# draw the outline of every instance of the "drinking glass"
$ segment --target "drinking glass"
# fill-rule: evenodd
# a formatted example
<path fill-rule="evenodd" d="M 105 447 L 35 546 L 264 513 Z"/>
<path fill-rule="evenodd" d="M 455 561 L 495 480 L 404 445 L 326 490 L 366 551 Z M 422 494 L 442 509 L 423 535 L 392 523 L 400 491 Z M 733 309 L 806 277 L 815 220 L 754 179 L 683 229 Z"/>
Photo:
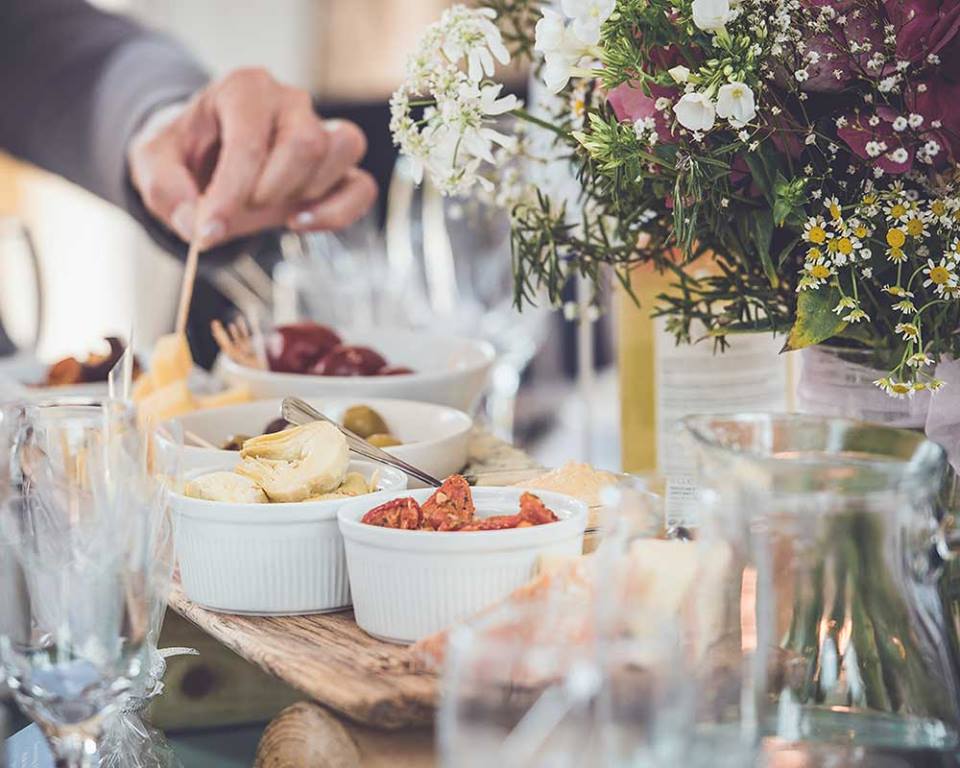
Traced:
<path fill-rule="evenodd" d="M 127 403 L 64 398 L 5 407 L 2 414 L 5 466 L 0 485 L 0 560 L 6 576 L 0 588 L 0 665 L 19 705 L 45 732 L 58 765 L 72 768 L 95 765 L 104 717 L 114 709 L 142 669 L 144 644 L 150 624 L 152 555 L 164 488 L 160 477 L 149 472 L 149 448 Z"/>
<path fill-rule="evenodd" d="M 552 309 L 545 297 L 519 311 L 514 307 L 509 211 L 479 197 L 444 197 L 426 176 L 418 187 L 414 180 L 408 158 L 399 158 L 390 183 L 387 206 L 386 239 L 389 284 L 397 297 L 396 306 L 406 308 L 408 323 L 418 327 L 429 323 L 447 332 L 483 338 L 493 344 L 498 354 L 492 372 L 486 412 L 494 434 L 510 442 L 513 437 L 516 399 L 522 374 L 547 336 Z"/>

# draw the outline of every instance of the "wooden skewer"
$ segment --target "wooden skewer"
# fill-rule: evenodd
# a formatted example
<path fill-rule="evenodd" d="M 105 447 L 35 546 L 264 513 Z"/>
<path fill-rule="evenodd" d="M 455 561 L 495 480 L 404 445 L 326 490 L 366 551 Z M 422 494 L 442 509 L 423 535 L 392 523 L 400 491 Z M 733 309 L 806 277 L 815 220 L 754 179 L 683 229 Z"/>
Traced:
<path fill-rule="evenodd" d="M 220 450 L 218 446 L 217 446 L 193 432 L 188 430 L 184 430 L 184 438 L 195 446 L 203 448 Z"/>
<path fill-rule="evenodd" d="M 195 219 L 194 236 L 190 243 L 182 281 L 175 330 L 176 334 L 185 335 L 189 312 L 198 266 L 200 247 L 199 234 L 200 215 Z"/>

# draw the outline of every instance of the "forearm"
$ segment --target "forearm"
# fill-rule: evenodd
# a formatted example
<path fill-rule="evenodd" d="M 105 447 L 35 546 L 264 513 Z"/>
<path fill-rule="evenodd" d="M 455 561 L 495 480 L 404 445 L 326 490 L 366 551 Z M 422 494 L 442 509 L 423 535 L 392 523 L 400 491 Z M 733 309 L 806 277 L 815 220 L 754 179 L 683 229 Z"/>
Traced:
<path fill-rule="evenodd" d="M 0 114 L 0 146 L 13 154 L 62 175 L 102 197 L 134 212 L 138 202 L 126 182 L 126 149 L 130 138 L 145 117 L 155 108 L 174 101 L 186 100 L 207 81 L 204 71 L 172 40 L 145 30 L 125 18 L 103 13 L 80 0 L 0 0 L 0 93 L 4 94 Z"/>

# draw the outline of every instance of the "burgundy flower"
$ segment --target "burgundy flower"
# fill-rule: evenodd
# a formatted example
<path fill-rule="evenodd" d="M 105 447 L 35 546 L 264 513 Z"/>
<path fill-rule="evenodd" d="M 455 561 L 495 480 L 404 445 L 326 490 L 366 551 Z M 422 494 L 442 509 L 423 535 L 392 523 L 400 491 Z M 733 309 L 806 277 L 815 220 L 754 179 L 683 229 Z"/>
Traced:
<path fill-rule="evenodd" d="M 663 111 L 656 109 L 656 102 L 658 98 L 664 97 L 674 99 L 678 93 L 676 89 L 653 84 L 649 85 L 649 95 L 637 84 L 630 82 L 619 85 L 607 93 L 607 100 L 619 120 L 634 122 L 638 120 L 653 117 L 660 141 L 670 141 L 674 139 L 667 116 Z"/>
<path fill-rule="evenodd" d="M 902 134 L 895 132 L 891 126 L 896 116 L 895 110 L 879 106 L 874 115 L 854 114 L 847 116 L 847 124 L 838 130 L 838 135 L 850 148 L 854 154 L 890 174 L 897 175 L 911 171 L 915 157 L 915 147 L 904 143 Z M 886 145 L 878 154 L 868 152 L 867 147 L 873 143 Z M 900 149 L 904 150 L 902 160 L 894 156 Z M 877 118 L 876 125 L 869 124 L 873 117 Z"/>
<path fill-rule="evenodd" d="M 932 53 L 937 54 L 960 33 L 960 0 L 885 0 L 884 5 L 890 20 L 896 28 L 896 53 L 899 60 L 917 61 Z"/>
<path fill-rule="evenodd" d="M 926 79 L 915 86 L 907 95 L 907 102 L 909 110 L 919 114 L 925 119 L 919 130 L 924 141 L 935 140 L 941 145 L 941 153 L 934 158 L 934 165 L 940 166 L 948 159 L 948 153 L 955 161 L 960 158 L 960 84 L 938 76 Z"/>
<path fill-rule="evenodd" d="M 802 89 L 809 92 L 833 92 L 842 90 L 854 80 L 857 73 L 866 71 L 865 66 L 872 52 L 882 46 L 883 36 L 883 20 L 877 12 L 872 13 L 866 8 L 861 8 L 857 16 L 850 15 L 845 25 L 833 25 L 831 32 L 812 35 L 807 44 L 807 52 L 819 53 L 819 61 L 805 65 L 809 77 L 801 85 Z M 819 2 L 808 0 L 810 5 L 838 5 L 835 3 Z M 851 48 L 860 52 L 852 53 Z"/>

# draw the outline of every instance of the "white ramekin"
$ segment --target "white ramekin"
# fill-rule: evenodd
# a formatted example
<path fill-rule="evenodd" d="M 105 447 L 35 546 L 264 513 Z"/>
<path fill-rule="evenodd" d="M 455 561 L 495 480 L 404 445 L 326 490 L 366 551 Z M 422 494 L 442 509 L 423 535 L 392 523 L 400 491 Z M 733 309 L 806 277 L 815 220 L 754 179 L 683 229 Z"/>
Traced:
<path fill-rule="evenodd" d="M 473 532 L 437 532 L 390 529 L 360 523 L 362 517 L 369 509 L 390 499 L 410 496 L 423 503 L 433 489 L 420 489 L 404 492 L 383 493 L 345 503 L 337 513 L 344 542 L 356 622 L 364 631 L 386 641 L 409 644 L 468 617 L 503 598 L 533 578 L 540 557 L 545 554 L 578 555 L 582 549 L 587 516 L 587 505 L 569 496 L 545 492 L 536 494 L 559 516 L 559 522 L 519 529 Z M 479 516 L 517 513 L 522 488 L 473 488 L 473 497 Z"/>
<path fill-rule="evenodd" d="M 234 504 L 204 500 L 178 495 L 174 498 L 174 539 L 183 590 L 188 598 L 203 607 L 217 611 L 265 615 L 282 615 L 333 611 L 350 606 L 350 593 L 342 542 L 337 523 L 337 511 L 347 500 L 267 504 Z M 397 470 L 363 461 L 351 461 L 349 470 L 360 472 L 369 479 L 376 470 L 380 473 L 378 487 L 384 491 L 399 491 L 406 487 L 406 476 Z M 215 466 L 189 473 L 188 478 L 226 467 Z"/>

